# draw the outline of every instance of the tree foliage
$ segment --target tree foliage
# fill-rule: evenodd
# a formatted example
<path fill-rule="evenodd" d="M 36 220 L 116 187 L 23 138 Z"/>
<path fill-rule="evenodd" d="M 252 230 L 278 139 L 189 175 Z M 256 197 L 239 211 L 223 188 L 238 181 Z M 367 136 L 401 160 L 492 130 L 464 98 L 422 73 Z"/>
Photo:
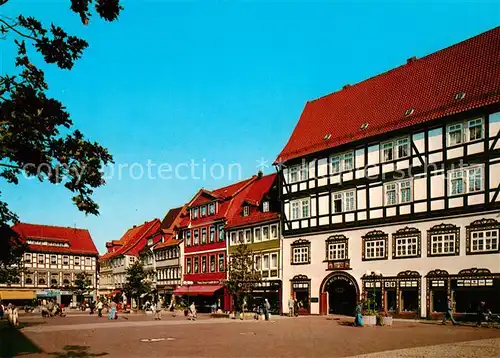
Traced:
<path fill-rule="evenodd" d="M 77 296 L 81 296 L 90 293 L 90 292 L 92 288 L 91 276 L 85 272 L 79 272 L 75 277 L 75 279 L 73 283 L 72 290 Z"/>
<path fill-rule="evenodd" d="M 112 157 L 106 148 L 85 138 L 81 132 L 73 128 L 73 123 L 67 110 L 59 100 L 50 97 L 47 93 L 49 87 L 44 75 L 44 71 L 32 61 L 33 53 L 41 54 L 45 63 L 54 65 L 63 70 L 72 70 L 76 60 L 81 58 L 88 44 L 85 40 L 69 34 L 62 28 L 52 23 L 49 27 L 33 17 L 23 14 L 7 17 L 9 0 L 0 0 L 0 41 L 13 41 L 16 51 L 13 58 L 16 69 L 10 74 L 0 73 L 0 178 L 11 184 L 19 184 L 19 176 L 34 177 L 53 184 L 61 184 L 73 193 L 72 200 L 79 210 L 96 216 L 99 212 L 98 204 L 92 199 L 94 189 L 104 184 L 103 167 L 112 162 Z M 83 24 L 87 26 L 93 12 L 106 21 L 114 21 L 122 9 L 118 0 L 67 0 L 70 4 L 70 10 L 78 14 Z M 17 215 L 10 211 L 6 202 L 0 201 L 0 226 L 7 226 L 18 221 Z M 0 251 L 0 271 L 6 269 L 13 260 L 10 256 L 19 253 L 16 248 Z M 11 243 L 6 237 L 1 236 L 2 245 Z M 0 272 L 1 281 L 12 273 Z"/>
<path fill-rule="evenodd" d="M 138 259 L 135 263 L 126 269 L 126 282 L 124 285 L 123 289 L 127 296 L 133 298 L 137 300 L 144 294 L 150 293 L 152 288 L 152 280 L 148 276 L 147 272 L 145 272 L 142 262 Z"/>
<path fill-rule="evenodd" d="M 261 273 L 254 268 L 253 257 L 252 252 L 247 244 L 239 244 L 234 252 L 231 254 L 229 264 L 229 277 L 226 283 L 226 286 L 231 294 L 241 297 L 246 296 L 253 291 L 256 286 L 261 282 Z"/>

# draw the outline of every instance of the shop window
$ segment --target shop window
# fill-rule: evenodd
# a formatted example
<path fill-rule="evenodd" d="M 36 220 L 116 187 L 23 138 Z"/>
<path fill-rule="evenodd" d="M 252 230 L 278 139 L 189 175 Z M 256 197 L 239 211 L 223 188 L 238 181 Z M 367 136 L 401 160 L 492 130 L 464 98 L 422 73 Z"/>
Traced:
<path fill-rule="evenodd" d="M 447 310 L 447 292 L 443 289 L 441 290 L 433 290 L 432 293 L 432 312 L 446 312 Z"/>
<path fill-rule="evenodd" d="M 397 304 L 396 288 L 386 288 L 385 292 L 386 296 L 386 310 L 389 312 L 396 312 Z"/>
<path fill-rule="evenodd" d="M 378 230 L 372 230 L 362 237 L 363 242 L 362 253 L 362 260 L 382 260 L 387 259 L 388 256 L 387 251 L 388 235 L 382 231 Z"/>
<path fill-rule="evenodd" d="M 302 239 L 299 239 L 291 244 L 291 264 L 295 265 L 302 264 L 310 264 L 310 241 Z"/>
<path fill-rule="evenodd" d="M 392 239 L 393 243 L 392 258 L 402 258 L 421 257 L 421 234 L 419 230 L 414 228 L 405 227 L 405 228 L 400 229 L 394 234 Z"/>
<path fill-rule="evenodd" d="M 310 280 L 307 276 L 303 275 L 295 275 L 291 280 L 292 294 L 299 307 L 300 307 L 298 313 L 301 314 L 306 314 L 310 313 Z"/>
<path fill-rule="evenodd" d="M 401 312 L 417 312 L 418 308 L 418 290 L 412 289 L 402 289 L 401 292 Z"/>
<path fill-rule="evenodd" d="M 428 230 L 427 255 L 430 256 L 436 256 L 459 255 L 459 236 L 460 228 L 454 225 L 450 224 L 441 224 L 435 226 Z"/>
<path fill-rule="evenodd" d="M 500 252 L 500 246 L 499 238 L 500 228 L 500 223 L 494 219 L 483 219 L 472 222 L 466 229 L 467 234 L 466 239 L 466 252 L 468 255 L 472 254 L 491 253 Z"/>

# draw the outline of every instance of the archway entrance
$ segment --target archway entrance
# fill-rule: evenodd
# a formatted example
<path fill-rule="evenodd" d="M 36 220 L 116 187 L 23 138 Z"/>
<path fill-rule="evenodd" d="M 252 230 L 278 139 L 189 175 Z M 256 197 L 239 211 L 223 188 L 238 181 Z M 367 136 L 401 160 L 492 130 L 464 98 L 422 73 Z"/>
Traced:
<path fill-rule="evenodd" d="M 359 288 L 354 278 L 350 275 L 344 272 L 336 272 L 326 277 L 321 286 L 321 296 L 322 300 L 321 309 L 321 314 L 329 314 L 354 315 L 355 308 L 359 297 Z"/>

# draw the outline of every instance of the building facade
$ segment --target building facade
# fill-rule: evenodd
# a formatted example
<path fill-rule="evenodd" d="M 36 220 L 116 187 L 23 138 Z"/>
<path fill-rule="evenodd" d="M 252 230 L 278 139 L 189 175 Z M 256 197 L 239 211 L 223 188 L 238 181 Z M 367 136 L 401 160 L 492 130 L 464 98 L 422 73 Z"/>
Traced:
<path fill-rule="evenodd" d="M 106 243 L 107 252 L 99 258 L 99 262 L 100 270 L 99 274 L 100 294 L 105 295 L 111 295 L 121 291 L 126 281 L 126 270 L 138 260 L 140 251 L 147 245 L 151 246 L 155 243 L 153 241 L 160 227 L 161 222 L 158 218 L 140 225 L 135 225 L 126 232 L 120 240 L 115 240 Z"/>
<path fill-rule="evenodd" d="M 11 228 L 18 234 L 21 241 L 27 245 L 23 260 L 24 271 L 17 283 L 0 285 L 0 297 L 5 303 L 25 301 L 32 299 L 53 299 L 62 304 L 69 305 L 71 301 L 76 302 L 76 297 L 72 289 L 77 275 L 82 272 L 86 274 L 90 284 L 89 291 L 85 294 L 89 297 L 95 298 L 97 293 L 97 263 L 98 253 L 89 232 L 85 229 L 22 223 L 18 223 Z"/>
<path fill-rule="evenodd" d="M 237 250 L 238 245 L 246 244 L 251 252 L 255 270 L 261 273 L 262 281 L 254 290 L 249 298 L 249 307 L 260 306 L 263 300 L 267 298 L 271 306 L 271 312 L 278 314 L 282 312 L 282 269 L 279 213 L 280 207 L 278 200 L 277 175 L 272 174 L 265 176 L 259 177 L 242 192 L 243 200 L 239 208 L 228 221 L 226 228 L 228 240 L 228 263 L 231 259 L 231 254 Z"/>
<path fill-rule="evenodd" d="M 232 300 L 224 285 L 227 269 L 226 260 L 227 250 L 225 232 L 225 226 L 229 217 L 233 216 L 233 212 L 238 209 L 242 199 L 241 192 L 255 180 L 255 176 L 249 179 L 212 191 L 201 189 L 186 206 L 188 214 L 181 223 L 179 228 L 184 244 L 184 257 L 183 284 L 174 291 L 175 295 L 185 296 L 190 300 L 194 300 L 199 310 L 208 312 L 214 305 L 223 310 L 230 311 L 232 306 Z"/>
<path fill-rule="evenodd" d="M 458 314 L 474 313 L 479 301 L 484 299 L 491 310 L 499 312 L 500 278 L 499 212 L 500 208 L 500 83 L 500 27 L 420 59 L 410 58 L 405 65 L 334 93 L 307 103 L 291 138 L 276 161 L 279 170 L 282 211 L 284 292 L 294 295 L 302 304 L 305 314 L 352 314 L 358 300 L 374 298 L 378 308 L 397 316 L 422 317 L 442 316 L 449 295 Z"/>

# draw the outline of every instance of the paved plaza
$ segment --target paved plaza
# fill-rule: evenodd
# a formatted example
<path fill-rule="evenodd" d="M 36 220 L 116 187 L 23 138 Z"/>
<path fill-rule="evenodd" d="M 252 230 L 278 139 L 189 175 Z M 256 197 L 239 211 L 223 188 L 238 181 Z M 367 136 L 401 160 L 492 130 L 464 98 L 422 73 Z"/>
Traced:
<path fill-rule="evenodd" d="M 374 327 L 354 328 L 344 318 L 309 317 L 290 318 L 276 317 L 269 321 L 244 321 L 224 319 L 213 319 L 203 316 L 195 322 L 189 321 L 184 317 L 173 317 L 165 315 L 163 321 L 155 321 L 148 315 L 130 315 L 111 322 L 106 319 L 85 315 L 72 315 L 64 318 L 42 319 L 38 316 L 22 317 L 23 327 L 19 330 L 13 330 L 0 322 L 0 357 L 20 356 L 27 357 L 162 357 L 167 356 L 190 357 L 346 357 L 354 356 L 373 357 L 453 357 L 457 356 L 478 357 L 500 357 L 500 330 L 492 328 L 477 328 L 469 326 L 444 326 L 433 323 L 398 321 L 391 327 Z"/>

